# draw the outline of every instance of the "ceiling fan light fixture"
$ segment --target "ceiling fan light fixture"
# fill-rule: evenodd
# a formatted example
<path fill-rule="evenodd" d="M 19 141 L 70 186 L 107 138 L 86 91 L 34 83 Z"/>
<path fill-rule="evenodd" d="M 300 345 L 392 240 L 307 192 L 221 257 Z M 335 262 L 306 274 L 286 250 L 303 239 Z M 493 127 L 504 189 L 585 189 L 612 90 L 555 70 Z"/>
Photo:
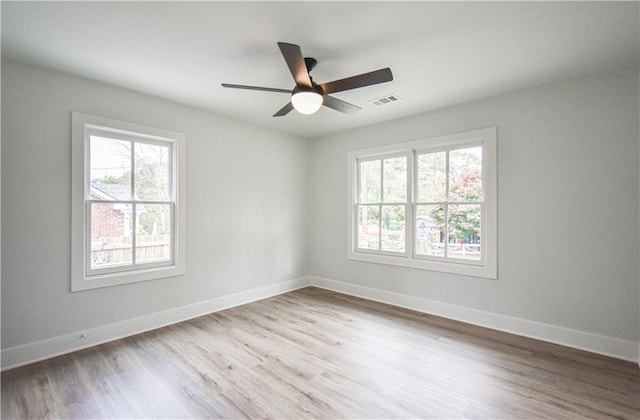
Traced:
<path fill-rule="evenodd" d="M 300 113 L 305 115 L 309 115 L 314 113 L 319 110 L 323 103 L 323 96 L 315 91 L 297 91 L 299 92 L 294 92 L 291 98 L 291 102 L 294 108 Z"/>
<path fill-rule="evenodd" d="M 222 87 L 229 88 L 243 89 L 291 94 L 290 101 L 273 115 L 273 117 L 281 117 L 286 115 L 294 109 L 299 113 L 309 115 L 318 111 L 322 105 L 345 114 L 352 114 L 363 109 L 357 106 L 331 96 L 331 94 L 344 91 L 388 82 L 393 80 L 393 76 L 389 67 L 321 84 L 315 83 L 311 77 L 310 72 L 318 62 L 313 58 L 303 56 L 300 46 L 284 42 L 278 42 L 278 46 L 295 82 L 295 87 L 291 90 L 276 88 L 222 83 Z"/>

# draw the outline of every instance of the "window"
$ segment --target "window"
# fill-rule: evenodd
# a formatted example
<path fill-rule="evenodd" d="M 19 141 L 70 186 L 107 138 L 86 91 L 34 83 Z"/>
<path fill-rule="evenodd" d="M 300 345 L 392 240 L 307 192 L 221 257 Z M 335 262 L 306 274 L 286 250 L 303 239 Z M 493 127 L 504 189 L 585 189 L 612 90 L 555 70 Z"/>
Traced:
<path fill-rule="evenodd" d="M 72 291 L 81 290 L 179 275 L 184 273 L 184 166 L 181 162 L 184 158 L 184 135 L 167 131 L 73 112 L 72 221 Z"/>
<path fill-rule="evenodd" d="M 361 251 L 375 251 L 393 254 L 404 254 L 406 250 L 406 240 L 404 234 L 408 191 L 407 164 L 408 160 L 407 156 L 390 156 L 383 158 L 359 160 L 357 210 L 358 227 L 357 248 Z"/>
<path fill-rule="evenodd" d="M 350 200 L 349 205 L 349 259 L 491 278 L 497 278 L 496 152 L 496 128 L 490 128 L 447 136 L 349 153 Z"/>
<path fill-rule="evenodd" d="M 459 145 L 437 151 L 416 152 L 416 200 L 415 212 L 416 238 L 415 255 L 448 259 L 457 259 L 480 262 L 482 253 L 481 241 L 483 205 L 482 182 L 482 146 L 471 146 Z"/>

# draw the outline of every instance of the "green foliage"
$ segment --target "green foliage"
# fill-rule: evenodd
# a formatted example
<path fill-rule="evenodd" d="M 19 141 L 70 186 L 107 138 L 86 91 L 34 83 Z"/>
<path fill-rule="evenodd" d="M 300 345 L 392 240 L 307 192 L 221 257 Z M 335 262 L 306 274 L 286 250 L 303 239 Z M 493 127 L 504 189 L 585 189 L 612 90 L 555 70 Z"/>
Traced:
<path fill-rule="evenodd" d="M 450 205 L 448 210 L 449 216 L 449 236 L 466 240 L 467 238 L 480 235 L 481 216 L 479 205 L 468 204 L 470 205 Z M 474 202 L 481 199 L 481 191 L 482 181 L 479 173 L 464 175 L 462 181 L 452 186 L 450 194 L 459 197 L 459 201 L 468 202 Z M 430 215 L 438 225 L 445 226 L 445 214 L 444 207 L 438 206 L 431 211 Z"/>
<path fill-rule="evenodd" d="M 156 234 L 161 235 L 170 233 L 170 209 L 168 205 L 162 205 L 164 204 L 157 205 L 145 204 L 145 212 L 140 214 L 139 219 L 138 236 Z"/>

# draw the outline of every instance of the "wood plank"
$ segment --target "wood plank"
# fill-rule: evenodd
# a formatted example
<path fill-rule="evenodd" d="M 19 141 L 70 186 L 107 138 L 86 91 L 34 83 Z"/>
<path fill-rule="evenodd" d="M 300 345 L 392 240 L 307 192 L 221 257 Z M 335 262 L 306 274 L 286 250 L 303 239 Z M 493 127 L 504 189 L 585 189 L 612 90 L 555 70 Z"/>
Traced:
<path fill-rule="evenodd" d="M 640 371 L 632 363 L 332 292 L 310 287 L 59 357 L 2 373 L 2 419 L 52 418 L 440 418 L 603 418 L 640 419 Z"/>

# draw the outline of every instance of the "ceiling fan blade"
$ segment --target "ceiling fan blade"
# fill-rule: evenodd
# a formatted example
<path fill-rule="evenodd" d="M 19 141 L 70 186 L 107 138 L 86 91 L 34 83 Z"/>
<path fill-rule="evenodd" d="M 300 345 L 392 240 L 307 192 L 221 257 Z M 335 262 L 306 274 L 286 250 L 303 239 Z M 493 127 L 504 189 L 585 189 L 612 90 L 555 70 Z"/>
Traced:
<path fill-rule="evenodd" d="M 278 45 L 284 58 L 297 85 L 307 87 L 312 87 L 311 80 L 300 48 L 298 45 L 281 42 L 278 42 Z"/>
<path fill-rule="evenodd" d="M 287 115 L 292 109 L 293 111 L 293 106 L 291 102 L 290 102 L 286 104 L 286 105 L 273 115 L 273 117 L 279 117 Z"/>
<path fill-rule="evenodd" d="M 362 74 L 322 84 L 320 86 L 325 94 L 329 94 L 343 91 L 382 83 L 394 80 L 390 68 L 382 69 Z"/>
<path fill-rule="evenodd" d="M 323 95 L 323 105 L 335 110 L 342 112 L 346 114 L 352 114 L 357 112 L 361 110 L 362 108 L 328 95 Z"/>
<path fill-rule="evenodd" d="M 252 90 L 265 91 L 291 94 L 292 90 L 273 88 L 253 86 L 243 85 L 232 84 L 222 83 L 222 86 L 226 88 L 230 88 L 243 89 Z"/>

